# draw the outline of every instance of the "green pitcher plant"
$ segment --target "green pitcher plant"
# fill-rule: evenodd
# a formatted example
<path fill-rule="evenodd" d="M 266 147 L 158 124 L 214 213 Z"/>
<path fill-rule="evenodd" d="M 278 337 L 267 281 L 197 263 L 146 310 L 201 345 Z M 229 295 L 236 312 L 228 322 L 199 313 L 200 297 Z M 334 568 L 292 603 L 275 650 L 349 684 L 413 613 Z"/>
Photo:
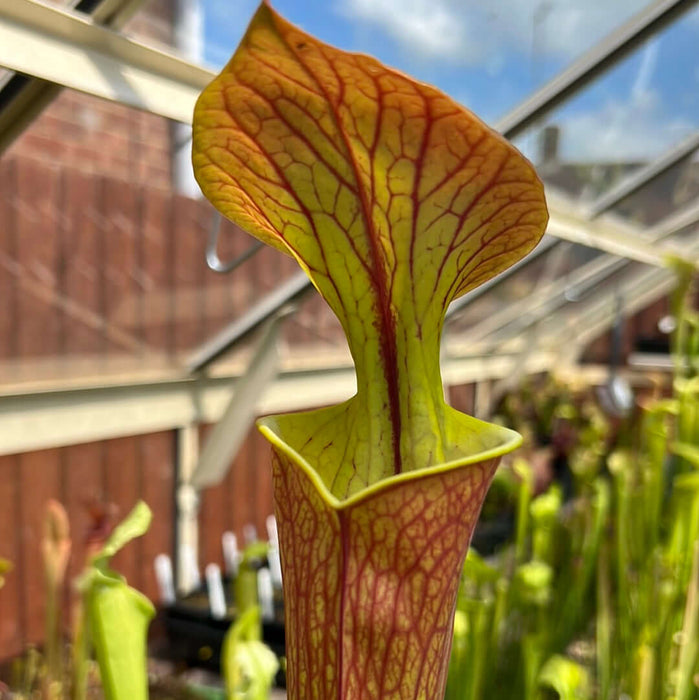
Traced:
<path fill-rule="evenodd" d="M 548 221 L 543 188 L 531 164 L 504 139 L 436 88 L 416 81 L 370 57 L 338 50 L 299 30 L 263 2 L 229 63 L 198 98 L 193 121 L 193 165 L 201 190 L 222 214 L 256 237 L 297 260 L 341 323 L 356 367 L 356 396 L 334 407 L 261 419 L 258 425 L 273 447 L 273 474 L 285 592 L 288 692 L 292 700 L 440 698 L 444 694 L 459 573 L 488 485 L 502 455 L 519 446 L 519 434 L 457 412 L 445 403 L 439 360 L 441 332 L 448 304 L 523 258 L 538 243 Z"/>
<path fill-rule="evenodd" d="M 109 567 L 110 559 L 132 540 L 141 536 L 148 530 L 152 517 L 151 509 L 140 500 L 128 515 L 114 530 L 104 545 L 95 555 L 81 578 L 80 586 L 84 599 L 84 612 L 87 629 L 83 629 L 79 635 L 79 645 L 93 646 L 97 657 L 105 700 L 148 700 L 147 654 L 147 630 L 155 611 L 151 602 L 140 592 L 130 587 L 122 576 Z M 77 697 L 86 697 L 84 678 L 76 681 Z"/>

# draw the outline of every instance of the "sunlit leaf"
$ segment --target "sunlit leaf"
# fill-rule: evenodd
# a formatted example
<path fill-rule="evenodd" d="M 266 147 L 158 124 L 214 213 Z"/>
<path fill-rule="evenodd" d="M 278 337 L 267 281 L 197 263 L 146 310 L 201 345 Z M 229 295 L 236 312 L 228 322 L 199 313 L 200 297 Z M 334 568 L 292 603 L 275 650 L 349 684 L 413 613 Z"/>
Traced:
<path fill-rule="evenodd" d="M 148 690 L 146 666 L 147 656 L 146 641 L 148 626 L 155 612 L 153 605 L 144 595 L 129 586 L 123 578 L 113 572 L 94 569 L 86 598 L 91 636 L 98 660 L 103 689 L 106 700 L 148 700 Z"/>
<path fill-rule="evenodd" d="M 699 468 L 699 447 L 687 443 L 675 442 L 670 446 L 670 450 L 675 454 L 690 462 L 694 467 Z"/>
<path fill-rule="evenodd" d="M 145 502 L 139 501 L 133 509 L 119 525 L 114 529 L 101 551 L 96 555 L 96 559 L 108 559 L 113 556 L 132 540 L 143 535 L 148 530 L 152 517 L 152 512 Z"/>
<path fill-rule="evenodd" d="M 561 700 L 590 700 L 592 696 L 591 684 L 589 671 L 578 663 L 559 655 L 555 655 L 548 659 L 542 668 L 539 677 L 539 685 L 544 688 L 549 688 L 555 691 Z"/>
<path fill-rule="evenodd" d="M 483 498 L 500 456 L 520 444 L 518 434 L 459 413 L 445 404 L 439 361 L 442 325 L 449 303 L 527 255 L 543 234 L 547 219 L 542 186 L 530 164 L 506 141 L 440 91 L 386 67 L 371 57 L 338 51 L 292 26 L 263 2 L 231 61 L 199 97 L 193 120 L 193 164 L 202 190 L 219 210 L 247 231 L 297 260 L 342 323 L 355 364 L 358 392 L 349 402 L 321 410 L 264 419 L 259 425 L 275 449 L 274 478 L 285 587 L 290 698 L 366 697 L 370 698 L 439 697 L 444 690 L 458 577 Z"/>
<path fill-rule="evenodd" d="M 195 109 L 193 163 L 202 190 L 220 211 L 252 234 L 296 258 L 342 322 L 355 361 L 358 387 L 356 399 L 325 414 L 274 426 L 306 458 L 336 497 L 345 497 L 384 477 L 454 459 L 449 447 L 465 432 L 445 405 L 439 369 L 439 341 L 445 310 L 452 300 L 489 279 L 528 253 L 540 239 L 547 220 L 542 187 L 531 165 L 501 137 L 437 89 L 418 82 L 366 56 L 341 52 L 298 30 L 263 3 L 229 64 L 201 95 Z M 467 426 L 469 453 L 488 449 L 501 440 L 481 439 L 479 427 Z"/>

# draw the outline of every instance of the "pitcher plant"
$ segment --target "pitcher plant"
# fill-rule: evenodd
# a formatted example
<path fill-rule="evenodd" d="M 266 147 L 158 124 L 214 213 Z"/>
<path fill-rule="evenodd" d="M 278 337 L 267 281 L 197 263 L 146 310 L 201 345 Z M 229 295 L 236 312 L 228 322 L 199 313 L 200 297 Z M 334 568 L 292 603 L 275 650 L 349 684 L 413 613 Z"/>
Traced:
<path fill-rule="evenodd" d="M 519 446 L 519 434 L 460 413 L 446 404 L 439 363 L 442 325 L 450 302 L 495 276 L 531 251 L 543 234 L 548 218 L 542 185 L 532 166 L 513 146 L 438 89 L 416 81 L 370 57 L 338 50 L 299 30 L 263 2 L 229 63 L 204 91 L 196 104 L 193 127 L 193 165 L 202 191 L 220 212 L 257 238 L 296 259 L 341 322 L 355 365 L 357 388 L 354 398 L 331 408 L 263 418 L 258 427 L 272 444 L 274 485 L 284 579 L 289 697 L 293 700 L 442 698 L 446 679 L 459 574 L 488 485 L 502 455 Z"/>

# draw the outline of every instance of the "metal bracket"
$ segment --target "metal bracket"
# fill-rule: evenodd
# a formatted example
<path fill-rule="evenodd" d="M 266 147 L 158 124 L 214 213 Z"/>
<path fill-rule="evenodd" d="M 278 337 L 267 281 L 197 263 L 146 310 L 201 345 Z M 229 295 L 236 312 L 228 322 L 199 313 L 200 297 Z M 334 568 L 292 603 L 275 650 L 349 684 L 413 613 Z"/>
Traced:
<path fill-rule="evenodd" d="M 261 241 L 257 241 L 251 245 L 248 249 L 238 256 L 229 261 L 225 262 L 220 259 L 218 255 L 217 249 L 221 226 L 222 218 L 218 212 L 214 212 L 213 216 L 206 249 L 206 262 L 208 267 L 215 272 L 223 274 L 231 272 L 256 254 L 264 245 Z"/>

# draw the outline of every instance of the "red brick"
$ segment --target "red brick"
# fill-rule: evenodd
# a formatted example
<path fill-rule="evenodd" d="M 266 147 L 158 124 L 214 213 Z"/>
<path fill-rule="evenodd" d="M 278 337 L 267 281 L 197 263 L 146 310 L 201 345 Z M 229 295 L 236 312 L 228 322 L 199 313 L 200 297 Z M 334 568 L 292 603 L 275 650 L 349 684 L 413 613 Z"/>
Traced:
<path fill-rule="evenodd" d="M 59 331 L 62 312 L 57 304 L 59 292 L 57 270 L 57 242 L 56 231 L 59 224 L 58 189 L 59 178 L 55 172 L 39 164 L 24 160 L 18 163 L 17 184 L 19 195 L 15 201 L 17 233 L 16 237 L 17 259 L 22 266 L 20 293 L 18 299 L 18 314 L 17 343 L 19 356 L 24 358 L 58 354 L 59 350 Z"/>

